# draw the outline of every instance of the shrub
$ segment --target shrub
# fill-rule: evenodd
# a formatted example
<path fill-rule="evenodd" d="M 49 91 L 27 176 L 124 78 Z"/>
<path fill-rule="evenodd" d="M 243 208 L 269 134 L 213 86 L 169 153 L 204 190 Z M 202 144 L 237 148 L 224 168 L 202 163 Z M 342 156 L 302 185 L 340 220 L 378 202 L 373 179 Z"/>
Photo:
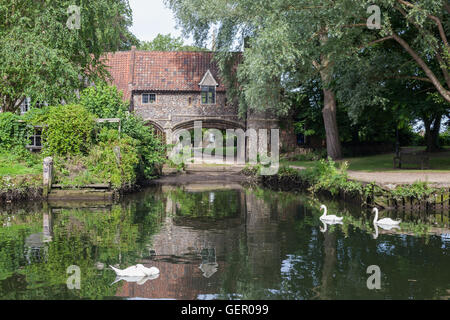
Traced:
<path fill-rule="evenodd" d="M 9 150 L 15 147 L 20 146 L 24 147 L 27 142 L 27 133 L 26 124 L 18 122 L 20 119 L 20 117 L 14 114 L 9 112 L 0 113 L 0 149 Z"/>
<path fill-rule="evenodd" d="M 443 146 L 450 146 L 450 129 L 440 135 L 440 145 Z"/>
<path fill-rule="evenodd" d="M 117 130 L 111 129 L 103 129 L 99 135 L 99 144 L 93 147 L 87 158 L 86 163 L 89 171 L 98 177 L 111 182 L 113 186 L 120 187 L 128 184 L 130 185 L 135 183 L 137 179 L 137 169 L 140 161 L 137 148 L 137 141 L 126 135 L 122 135 L 119 139 Z"/>
<path fill-rule="evenodd" d="M 153 178 L 158 175 L 158 166 L 165 162 L 165 145 L 156 137 L 148 126 L 146 126 L 144 120 L 140 117 L 128 112 L 128 105 L 122 99 L 122 93 L 118 91 L 116 87 L 105 84 L 101 84 L 97 86 L 88 88 L 82 91 L 80 99 L 80 103 L 89 111 L 100 118 L 121 118 L 122 133 L 136 140 L 136 146 L 140 160 L 137 170 L 138 177 L 149 179 Z M 102 128 L 117 128 L 117 124 L 101 124 Z"/>
<path fill-rule="evenodd" d="M 47 126 L 43 129 L 43 154 L 48 155 L 59 155 L 64 156 L 68 155 L 87 154 L 92 142 L 92 133 L 95 125 L 94 116 L 89 113 L 84 107 L 77 105 L 68 105 L 64 106 L 50 107 L 46 121 Z"/>
<path fill-rule="evenodd" d="M 140 156 L 140 163 L 138 169 L 139 175 L 146 179 L 151 179 L 158 175 L 158 167 L 164 163 L 166 159 L 166 146 L 152 131 L 147 125 L 146 127 L 144 120 L 139 116 L 132 114 L 128 114 L 126 118 L 123 121 L 122 132 L 137 141 L 137 149 Z"/>
<path fill-rule="evenodd" d="M 128 105 L 123 100 L 123 95 L 116 87 L 103 83 L 102 83 L 95 86 L 89 87 L 83 90 L 80 95 L 80 99 L 79 103 L 85 107 L 89 112 L 100 118 L 114 118 L 125 115 L 126 111 L 128 111 Z"/>

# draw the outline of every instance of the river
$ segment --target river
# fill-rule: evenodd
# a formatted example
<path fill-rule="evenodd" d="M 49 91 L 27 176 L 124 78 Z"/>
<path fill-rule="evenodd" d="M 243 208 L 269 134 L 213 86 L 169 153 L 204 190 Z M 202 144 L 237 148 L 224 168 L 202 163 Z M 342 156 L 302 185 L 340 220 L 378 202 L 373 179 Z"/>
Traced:
<path fill-rule="evenodd" d="M 124 198 L 119 204 L 96 203 L 48 204 L 35 203 L 19 206 L 11 206 L 0 209 L 0 299 L 247 299 L 286 299 L 290 300 L 329 299 L 449 299 L 450 292 L 450 234 L 444 231 L 436 234 L 423 234 L 411 231 L 420 229 L 419 218 L 413 215 L 400 217 L 410 223 L 408 232 L 383 230 L 372 225 L 370 212 L 341 203 L 326 201 L 329 213 L 346 216 L 343 225 L 325 226 L 320 222 L 319 201 L 304 195 L 276 192 L 263 189 L 247 189 L 237 186 L 201 185 L 195 184 L 182 187 L 166 186 L 154 187 Z M 161 271 L 158 278 L 129 282 L 117 279 L 109 264 L 124 268 L 138 263 L 156 267 Z M 379 280 L 379 289 L 368 286 L 368 280 L 374 273 L 368 271 L 368 266 L 376 266 L 380 272 L 372 284 Z M 448 215 L 437 215 L 431 217 L 436 225 L 448 225 Z M 391 217 L 398 218 L 394 212 Z"/>

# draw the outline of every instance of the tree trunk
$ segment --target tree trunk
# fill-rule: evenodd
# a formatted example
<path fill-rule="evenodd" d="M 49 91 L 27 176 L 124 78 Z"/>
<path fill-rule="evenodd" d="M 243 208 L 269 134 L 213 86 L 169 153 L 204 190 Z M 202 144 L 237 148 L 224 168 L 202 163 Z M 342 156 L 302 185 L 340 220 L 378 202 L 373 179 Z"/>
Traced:
<path fill-rule="evenodd" d="M 342 159 L 342 152 L 337 123 L 336 102 L 335 93 L 331 90 L 327 89 L 323 89 L 324 95 L 324 107 L 322 111 L 324 122 L 326 134 L 327 153 L 333 160 Z"/>
<path fill-rule="evenodd" d="M 316 68 L 320 73 L 323 88 L 324 98 L 324 107 L 322 111 L 326 134 L 327 152 L 328 156 L 335 160 L 342 158 L 342 152 L 337 123 L 336 98 L 334 92 L 329 87 L 333 74 L 333 63 L 327 55 L 322 55 L 320 63 L 319 65 L 315 60 L 313 63 Z M 321 44 L 324 45 L 328 42 L 327 28 L 321 33 L 320 38 Z"/>
<path fill-rule="evenodd" d="M 429 152 L 437 152 L 441 150 L 440 146 L 439 145 L 439 135 L 441 126 L 442 116 L 443 115 L 438 115 L 433 119 L 424 119 L 425 135 L 426 151 Z"/>

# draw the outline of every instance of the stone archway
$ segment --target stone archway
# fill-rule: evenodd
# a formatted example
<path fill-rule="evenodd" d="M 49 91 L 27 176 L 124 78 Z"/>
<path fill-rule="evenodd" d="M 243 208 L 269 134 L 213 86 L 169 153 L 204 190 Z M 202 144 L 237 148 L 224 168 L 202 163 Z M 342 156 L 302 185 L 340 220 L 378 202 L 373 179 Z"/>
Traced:
<path fill-rule="evenodd" d="M 172 139 L 180 134 L 180 131 L 184 130 L 191 131 L 191 138 L 192 136 L 192 132 L 195 128 L 195 123 L 201 121 L 201 129 L 216 129 L 222 131 L 222 135 L 226 129 L 241 130 L 245 136 L 246 127 L 244 123 L 236 121 L 217 118 L 209 118 L 198 118 L 180 122 L 176 123 L 171 129 L 166 130 L 166 137 L 168 145 L 173 143 Z M 224 134 L 222 138 L 223 144 L 223 148 L 222 153 L 225 158 L 228 149 Z M 235 147 L 243 146 L 245 151 L 246 142 L 244 137 L 244 141 L 240 140 L 239 139 L 240 143 L 234 142 L 237 143 Z M 205 145 L 201 141 L 200 148 L 204 148 Z M 192 146 L 195 142 L 191 139 Z M 209 141 L 214 144 L 214 141 Z M 242 136 L 241 134 L 238 135 Z"/>
<path fill-rule="evenodd" d="M 200 121 L 202 122 L 202 128 L 211 129 L 217 129 L 221 130 L 232 129 L 241 129 L 245 131 L 246 127 L 244 123 L 236 121 L 217 118 L 197 118 L 199 119 L 194 119 L 177 123 L 172 128 L 172 132 L 175 133 L 178 131 L 183 129 L 188 130 L 194 129 L 195 122 Z"/>
<path fill-rule="evenodd" d="M 165 132 L 162 126 L 156 122 L 151 120 L 146 120 L 146 126 L 147 126 L 153 129 L 155 135 L 158 137 L 164 142 L 166 138 L 165 136 Z"/>

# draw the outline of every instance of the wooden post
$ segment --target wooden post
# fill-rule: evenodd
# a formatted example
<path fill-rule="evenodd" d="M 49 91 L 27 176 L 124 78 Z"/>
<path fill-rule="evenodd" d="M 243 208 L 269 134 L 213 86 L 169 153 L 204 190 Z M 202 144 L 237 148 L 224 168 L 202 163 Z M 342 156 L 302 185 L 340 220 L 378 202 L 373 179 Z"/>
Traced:
<path fill-rule="evenodd" d="M 53 173 L 53 158 L 49 157 L 48 157 L 44 159 L 43 164 L 43 196 L 46 200 L 48 198 L 48 194 L 50 193 L 52 185 Z"/>

